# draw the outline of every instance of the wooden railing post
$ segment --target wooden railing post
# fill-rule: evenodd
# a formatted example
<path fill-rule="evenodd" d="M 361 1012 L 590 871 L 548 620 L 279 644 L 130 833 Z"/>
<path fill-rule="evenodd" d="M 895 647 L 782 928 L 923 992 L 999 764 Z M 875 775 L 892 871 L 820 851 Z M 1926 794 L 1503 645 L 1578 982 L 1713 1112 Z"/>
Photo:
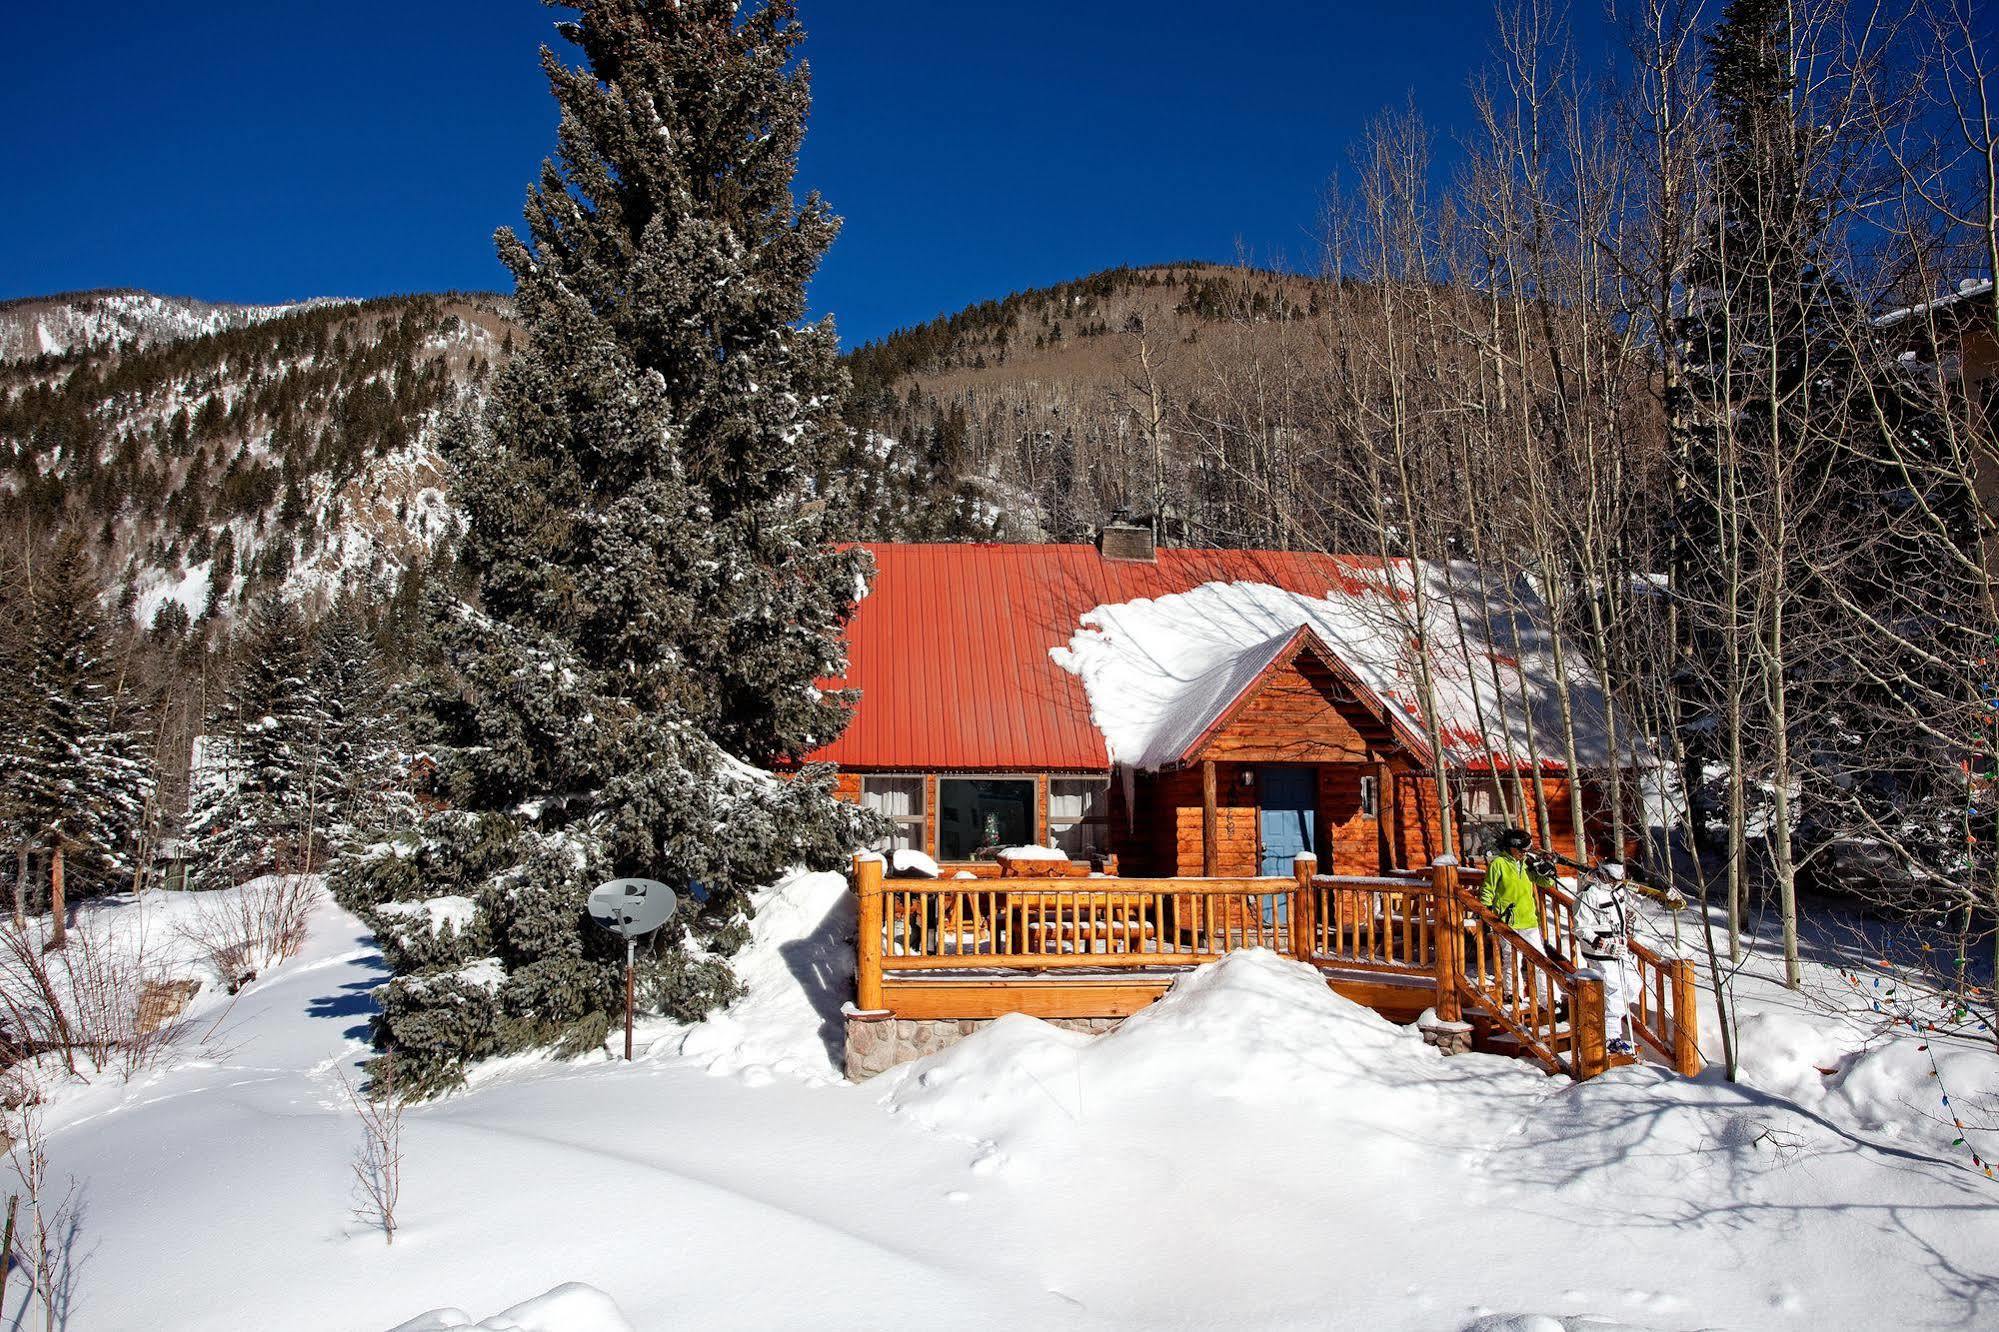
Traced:
<path fill-rule="evenodd" d="M 854 875 L 858 898 L 858 923 L 856 973 L 856 1008 L 865 1011 L 879 1011 L 883 1008 L 882 977 L 884 860 L 879 854 L 870 853 L 856 856 L 854 862 Z"/>
<path fill-rule="evenodd" d="M 1698 1047 L 1698 997 L 1695 963 L 1688 959 L 1679 959 L 1673 965 L 1672 987 L 1674 998 L 1673 1057 L 1676 1071 L 1684 1077 L 1697 1077 L 1704 1070 L 1705 1062 Z"/>
<path fill-rule="evenodd" d="M 1575 974 L 1569 1021 L 1574 1038 L 1575 1061 L 1574 1076 L 1579 1080 L 1592 1078 L 1606 1071 L 1609 1066 L 1606 1044 L 1604 982 L 1599 975 L 1587 971 Z"/>
<path fill-rule="evenodd" d="M 1317 857 L 1309 852 L 1299 852 L 1294 859 L 1295 888 L 1291 894 L 1290 919 L 1292 953 L 1298 960 L 1310 962 L 1314 954 L 1313 923 L 1315 916 L 1315 890 L 1314 879 L 1317 868 Z"/>
<path fill-rule="evenodd" d="M 1216 877 L 1218 870 L 1218 797 L 1216 764 L 1211 760 L 1204 760 L 1202 766 L 1203 801 L 1202 810 L 1202 834 L 1203 838 L 1202 875 L 1209 878 Z"/>
<path fill-rule="evenodd" d="M 1454 858 L 1442 857 L 1433 865 L 1433 896 L 1432 909 L 1435 914 L 1436 1013 L 1441 1022 L 1462 1022 L 1462 998 L 1456 980 L 1459 970 L 1459 956 L 1464 944 L 1462 921 L 1463 913 L 1459 899 L 1458 867 Z"/>

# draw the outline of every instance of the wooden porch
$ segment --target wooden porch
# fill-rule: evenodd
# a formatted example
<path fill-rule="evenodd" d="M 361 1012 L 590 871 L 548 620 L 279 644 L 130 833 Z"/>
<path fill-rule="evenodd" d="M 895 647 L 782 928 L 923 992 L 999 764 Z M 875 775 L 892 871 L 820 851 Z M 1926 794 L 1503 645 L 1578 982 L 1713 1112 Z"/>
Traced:
<path fill-rule="evenodd" d="M 1333 990 L 1404 1024 L 1433 1008 L 1440 1021 L 1469 1023 L 1483 1048 L 1513 1053 L 1581 1079 L 1597 1075 L 1617 1062 L 1604 1047 L 1602 981 L 1583 967 L 1573 924 L 1574 902 L 1558 889 L 1544 891 L 1541 922 L 1548 952 L 1536 950 L 1477 901 L 1479 873 L 1443 863 L 1426 876 L 1321 876 L 1312 855 L 1300 855 L 1291 878 L 886 879 L 879 856 L 858 857 L 853 870 L 859 898 L 856 1008 L 864 1015 L 933 1021 L 988 1019 L 1017 1012 L 1054 1020 L 1125 1017 L 1159 998 L 1180 974 L 1239 949 L 1263 947 L 1318 967 Z M 1631 956 L 1642 994 L 1631 1014 L 1635 1040 L 1652 1056 L 1689 1077 L 1700 1070 L 1694 965 L 1632 941 Z"/>

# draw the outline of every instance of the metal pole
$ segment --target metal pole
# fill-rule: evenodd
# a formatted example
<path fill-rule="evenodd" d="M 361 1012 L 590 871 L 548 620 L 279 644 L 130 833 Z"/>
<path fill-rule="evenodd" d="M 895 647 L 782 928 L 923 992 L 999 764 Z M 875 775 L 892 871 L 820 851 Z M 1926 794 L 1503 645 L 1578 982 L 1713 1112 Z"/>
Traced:
<path fill-rule="evenodd" d="M 634 967 L 635 941 L 628 938 L 627 943 L 625 1036 L 624 1055 L 626 1062 L 633 1061 L 635 995 L 635 974 Z"/>

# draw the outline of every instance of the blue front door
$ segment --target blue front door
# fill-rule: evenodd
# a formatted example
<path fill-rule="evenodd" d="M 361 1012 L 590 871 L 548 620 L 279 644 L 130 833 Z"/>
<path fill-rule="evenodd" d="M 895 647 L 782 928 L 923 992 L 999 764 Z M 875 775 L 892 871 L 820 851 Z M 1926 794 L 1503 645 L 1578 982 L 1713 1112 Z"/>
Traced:
<path fill-rule="evenodd" d="M 1315 850 L 1316 772 L 1311 768 L 1275 767 L 1259 770 L 1261 863 L 1259 872 L 1266 876 L 1291 877 L 1296 854 Z"/>

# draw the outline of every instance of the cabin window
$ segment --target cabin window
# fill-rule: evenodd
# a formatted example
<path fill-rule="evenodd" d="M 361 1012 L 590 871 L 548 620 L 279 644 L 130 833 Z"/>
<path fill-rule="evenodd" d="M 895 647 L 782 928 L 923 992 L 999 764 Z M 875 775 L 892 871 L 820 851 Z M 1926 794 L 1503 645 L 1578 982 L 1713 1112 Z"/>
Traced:
<path fill-rule="evenodd" d="M 950 862 L 986 858 L 1001 849 L 1033 844 L 1035 828 L 1035 782 L 1031 779 L 989 779 L 941 778 L 939 782 L 939 858 Z"/>
<path fill-rule="evenodd" d="M 1378 818 L 1380 814 L 1380 790 L 1378 778 L 1371 776 L 1362 776 L 1359 781 L 1359 803 L 1361 816 L 1369 818 Z"/>
<path fill-rule="evenodd" d="M 1500 832 L 1512 824 L 1510 815 L 1489 782 L 1468 782 L 1457 789 L 1457 818 L 1462 849 L 1468 854 L 1476 858 L 1488 855 Z"/>
<path fill-rule="evenodd" d="M 1085 860 L 1108 851 L 1107 820 L 1108 782 L 1098 779 L 1073 779 L 1055 778 L 1049 782 L 1048 829 L 1050 846 L 1063 851 L 1073 860 Z"/>
<path fill-rule="evenodd" d="M 868 777 L 862 779 L 862 805 L 890 820 L 894 827 L 883 850 L 923 850 L 925 829 L 924 780 L 920 777 Z"/>

